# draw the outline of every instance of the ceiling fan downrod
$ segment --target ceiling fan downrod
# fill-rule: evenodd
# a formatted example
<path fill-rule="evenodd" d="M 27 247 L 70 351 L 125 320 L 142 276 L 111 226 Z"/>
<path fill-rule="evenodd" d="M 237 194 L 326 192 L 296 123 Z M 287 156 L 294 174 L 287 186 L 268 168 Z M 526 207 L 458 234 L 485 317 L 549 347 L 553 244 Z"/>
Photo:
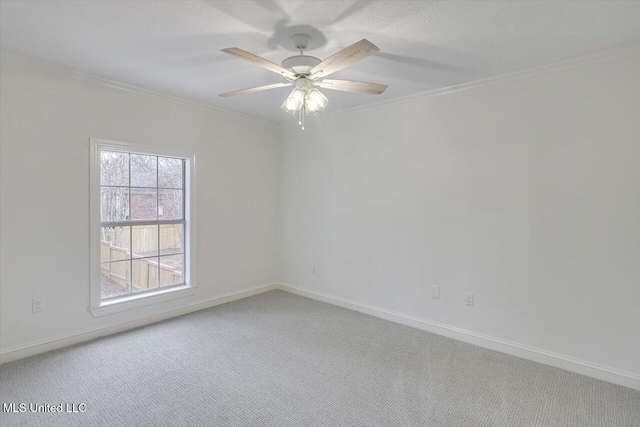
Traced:
<path fill-rule="evenodd" d="M 304 51 L 308 46 L 311 39 L 309 35 L 303 34 L 296 34 L 292 36 L 291 37 L 292 42 L 293 41 L 296 48 L 299 49 L 301 57 L 304 54 L 303 50 Z"/>

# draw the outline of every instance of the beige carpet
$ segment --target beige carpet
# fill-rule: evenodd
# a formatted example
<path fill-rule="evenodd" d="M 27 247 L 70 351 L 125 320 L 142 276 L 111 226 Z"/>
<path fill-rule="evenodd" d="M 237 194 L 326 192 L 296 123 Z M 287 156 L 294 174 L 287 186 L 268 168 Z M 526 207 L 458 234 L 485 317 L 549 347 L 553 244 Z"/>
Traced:
<path fill-rule="evenodd" d="M 2 403 L 86 403 L 85 413 L 0 413 L 3 426 L 401 426 L 640 426 L 640 392 L 485 349 L 280 291 L 274 291 L 139 329 L 0 366 L 0 396 Z"/>

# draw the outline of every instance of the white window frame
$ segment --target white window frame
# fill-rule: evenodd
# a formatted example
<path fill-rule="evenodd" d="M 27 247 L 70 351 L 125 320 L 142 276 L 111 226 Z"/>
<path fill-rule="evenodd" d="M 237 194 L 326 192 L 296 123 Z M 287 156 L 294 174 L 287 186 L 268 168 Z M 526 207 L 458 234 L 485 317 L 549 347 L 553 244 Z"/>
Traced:
<path fill-rule="evenodd" d="M 197 289 L 196 270 L 196 237 L 195 174 L 195 153 L 173 148 L 160 148 L 124 142 L 95 138 L 90 138 L 90 204 L 89 208 L 90 218 L 90 302 L 89 309 L 94 317 L 106 315 L 188 296 L 195 294 Z M 186 244 L 185 250 L 184 269 L 185 284 L 155 291 L 123 296 L 119 298 L 101 299 L 100 256 L 100 234 L 101 228 L 100 205 L 100 153 L 102 149 L 157 156 L 177 157 L 185 159 L 185 189 L 184 212 Z"/>

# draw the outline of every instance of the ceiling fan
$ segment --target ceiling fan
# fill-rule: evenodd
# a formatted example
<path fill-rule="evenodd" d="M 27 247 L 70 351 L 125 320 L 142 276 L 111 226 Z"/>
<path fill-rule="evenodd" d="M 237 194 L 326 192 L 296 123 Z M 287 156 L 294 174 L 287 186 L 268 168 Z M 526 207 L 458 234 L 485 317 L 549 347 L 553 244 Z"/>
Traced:
<path fill-rule="evenodd" d="M 313 56 L 304 55 L 304 51 L 309 45 L 310 37 L 305 34 L 295 34 L 291 38 L 300 54 L 286 59 L 279 65 L 253 54 L 238 48 L 226 48 L 221 51 L 232 55 L 283 76 L 288 82 L 278 83 L 235 91 L 218 95 L 224 97 L 251 93 L 289 86 L 296 86 L 280 106 L 283 110 L 293 115 L 299 112 L 299 123 L 304 131 L 304 116 L 317 114 L 326 107 L 329 99 L 316 88 L 380 95 L 385 91 L 387 85 L 368 82 L 328 79 L 324 77 L 351 65 L 378 51 L 379 47 L 364 39 L 341 50 L 323 61 Z"/>

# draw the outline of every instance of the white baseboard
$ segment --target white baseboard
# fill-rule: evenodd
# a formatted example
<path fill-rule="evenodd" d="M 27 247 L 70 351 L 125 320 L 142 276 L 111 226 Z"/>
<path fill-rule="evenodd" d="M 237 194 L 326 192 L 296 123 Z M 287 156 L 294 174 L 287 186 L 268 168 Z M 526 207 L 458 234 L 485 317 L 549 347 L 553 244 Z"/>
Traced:
<path fill-rule="evenodd" d="M 396 312 L 382 308 L 368 305 L 287 284 L 281 283 L 276 288 L 292 293 L 374 316 L 391 321 L 493 350 L 591 377 L 634 389 L 640 390 L 640 376 L 632 373 L 622 371 L 571 357 L 497 338 L 439 323 Z"/>
<path fill-rule="evenodd" d="M 5 349 L 0 352 L 0 364 L 42 353 L 131 329 L 154 323 L 174 317 L 277 289 L 335 305 L 423 330 L 536 362 L 545 364 L 634 389 L 640 390 L 640 376 L 567 356 L 485 335 L 381 308 L 360 303 L 283 283 L 271 283 L 221 295 L 210 299 L 160 313 L 140 318 L 103 328 L 76 332 Z"/>
<path fill-rule="evenodd" d="M 251 296 L 272 290 L 278 287 L 275 282 L 221 295 L 202 301 L 167 311 L 160 313 L 142 317 L 136 319 L 102 328 L 79 331 L 47 339 L 37 341 L 18 346 L 8 348 L 0 351 L 0 364 L 27 357 L 105 336 L 150 324 L 189 313 Z"/>

